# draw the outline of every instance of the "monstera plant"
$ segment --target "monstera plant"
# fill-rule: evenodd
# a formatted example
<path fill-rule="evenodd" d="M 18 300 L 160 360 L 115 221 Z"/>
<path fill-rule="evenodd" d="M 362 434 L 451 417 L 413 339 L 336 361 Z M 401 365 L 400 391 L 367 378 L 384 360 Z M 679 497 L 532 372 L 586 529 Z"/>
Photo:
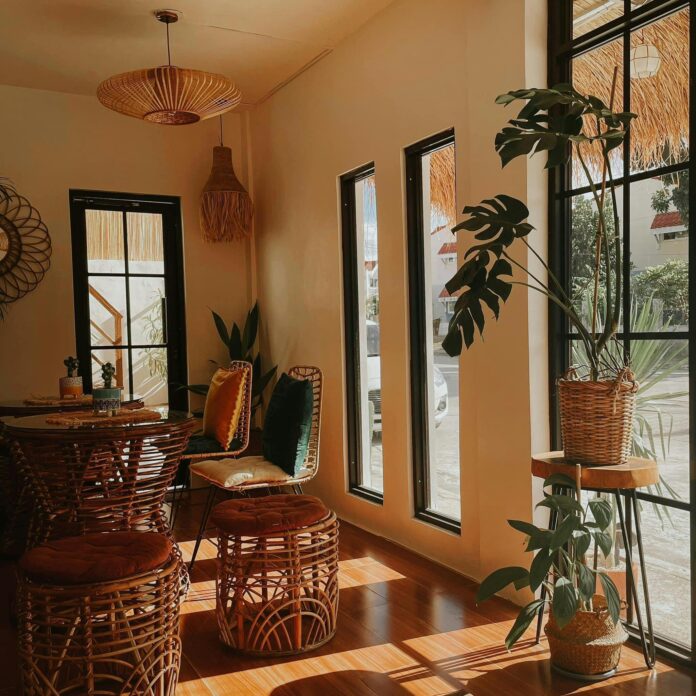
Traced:
<path fill-rule="evenodd" d="M 527 238 L 534 228 L 527 221 L 529 211 L 523 202 L 503 193 L 464 209 L 465 220 L 453 228 L 453 232 L 462 231 L 472 232 L 476 243 L 467 250 L 464 263 L 445 287 L 451 295 L 459 294 L 443 347 L 453 357 L 473 344 L 476 331 L 482 334 L 486 322 L 484 306 L 498 319 L 501 303 L 507 300 L 514 284 L 525 285 L 543 293 L 561 309 L 585 346 L 592 377 L 596 380 L 602 370 L 602 358 L 609 342 L 618 329 L 622 304 L 622 264 L 616 188 L 612 174 L 611 151 L 623 144 L 627 128 L 634 114 L 623 112 L 614 112 L 597 97 L 582 95 L 569 85 L 561 84 L 549 89 L 528 89 L 512 91 L 497 97 L 496 104 L 507 105 L 520 101 L 525 104 L 516 116 L 496 135 L 495 146 L 503 167 L 518 157 L 547 152 L 547 168 L 565 166 L 573 156 L 583 170 L 598 213 L 597 246 L 599 252 L 595 272 L 596 281 L 600 278 L 600 266 L 604 266 L 604 288 L 600 289 L 596 282 L 593 303 L 595 319 L 601 295 L 605 295 L 608 308 L 600 331 L 585 325 L 570 296 L 540 255 L 529 243 Z M 547 271 L 548 281 L 536 277 L 510 254 L 512 244 L 524 245 Z M 603 162 L 603 178 L 598 184 L 587 162 L 588 149 L 599 148 Z M 614 224 L 607 225 L 606 189 L 609 193 Z M 527 275 L 528 282 L 512 279 L 514 265 Z M 608 229 L 616 231 L 613 239 L 608 238 Z"/>
<path fill-rule="evenodd" d="M 463 209 L 467 217 L 452 230 L 472 233 L 474 242 L 466 252 L 464 263 L 445 287 L 457 299 L 443 347 L 453 357 L 474 343 L 477 330 L 482 336 L 489 312 L 497 319 L 515 284 L 543 293 L 564 314 L 587 358 L 587 364 L 558 382 L 562 432 L 566 456 L 583 463 L 606 464 L 624 463 L 630 451 L 630 432 L 637 385 L 625 361 L 617 362 L 609 346 L 620 325 L 622 308 L 623 264 L 616 186 L 612 171 L 613 150 L 622 145 L 634 113 L 616 112 L 596 96 L 584 96 L 566 83 L 547 89 L 521 89 L 498 96 L 495 102 L 506 106 L 522 102 L 520 110 L 496 136 L 494 145 L 504 167 L 516 158 L 546 153 L 548 169 L 572 164 L 584 174 L 597 214 L 592 287 L 592 312 L 586 321 L 572 296 L 528 240 L 533 227 L 527 220 L 530 213 L 523 202 L 504 193 Z M 536 275 L 513 252 L 513 248 L 523 246 L 546 273 Z M 590 422 L 601 424 L 603 434 L 589 431 L 583 424 Z M 513 277 L 515 267 L 524 274 Z"/>

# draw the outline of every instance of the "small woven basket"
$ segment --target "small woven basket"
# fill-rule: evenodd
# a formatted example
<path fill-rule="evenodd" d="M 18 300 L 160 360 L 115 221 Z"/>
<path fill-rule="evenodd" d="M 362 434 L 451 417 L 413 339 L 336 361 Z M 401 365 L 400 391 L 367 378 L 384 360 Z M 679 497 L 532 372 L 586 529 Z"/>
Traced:
<path fill-rule="evenodd" d="M 613 380 L 594 381 L 578 379 L 576 371 L 572 367 L 557 383 L 561 422 L 561 434 L 565 458 L 569 461 L 585 464 L 609 466 L 625 464 L 630 454 L 636 394 L 639 386 L 630 370 L 624 370 Z"/>
<path fill-rule="evenodd" d="M 620 657 L 622 644 L 629 638 L 620 621 L 614 624 L 608 611 L 605 598 L 601 595 L 595 595 L 593 601 L 594 611 L 578 611 L 567 625 L 560 629 L 551 613 L 545 628 L 551 654 L 551 660 L 554 665 L 566 671 L 581 675 L 595 675 L 610 672 L 617 667 Z"/>

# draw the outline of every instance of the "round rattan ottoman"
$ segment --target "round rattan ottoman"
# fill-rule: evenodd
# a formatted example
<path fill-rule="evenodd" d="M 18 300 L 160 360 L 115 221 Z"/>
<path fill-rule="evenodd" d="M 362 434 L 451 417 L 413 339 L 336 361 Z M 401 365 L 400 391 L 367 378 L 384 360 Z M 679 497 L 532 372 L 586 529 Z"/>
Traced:
<path fill-rule="evenodd" d="M 181 657 L 179 627 L 180 562 L 167 536 L 155 533 L 114 532 L 66 538 L 39 546 L 26 553 L 20 561 L 18 592 L 19 624 L 19 647 L 23 692 L 25 696 L 104 695 L 175 696 Z"/>
<path fill-rule="evenodd" d="M 228 500 L 216 506 L 211 517 L 219 533 L 216 611 L 220 638 L 223 643 L 246 654 L 269 656 L 298 654 L 317 648 L 332 638 L 335 632 L 338 603 L 338 523 L 335 515 L 317 498 L 305 495 L 272 495 L 263 497 Z"/>

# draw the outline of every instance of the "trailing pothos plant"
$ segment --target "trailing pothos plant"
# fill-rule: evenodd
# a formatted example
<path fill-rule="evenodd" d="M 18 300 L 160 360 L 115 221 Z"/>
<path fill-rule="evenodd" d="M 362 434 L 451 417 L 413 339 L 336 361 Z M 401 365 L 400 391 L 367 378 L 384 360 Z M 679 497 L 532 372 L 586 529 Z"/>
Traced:
<path fill-rule="evenodd" d="M 554 531 L 520 520 L 508 520 L 508 524 L 526 536 L 526 551 L 536 553 L 528 569 L 520 566 L 508 567 L 497 570 L 484 579 L 479 588 L 476 601 L 484 601 L 511 584 L 518 590 L 528 588 L 534 593 L 543 585 L 547 591 L 547 599 L 535 599 L 522 608 L 504 642 L 509 650 L 517 642 L 546 603 L 550 603 L 553 617 L 560 629 L 568 624 L 578 611 L 594 611 L 593 601 L 598 577 L 606 600 L 607 609 L 615 625 L 619 621 L 621 602 L 616 585 L 607 574 L 587 565 L 586 556 L 593 541 L 607 558 L 612 551 L 613 535 L 609 532 L 614 518 L 611 503 L 603 498 L 593 498 L 584 507 L 580 501 L 580 492 L 571 478 L 562 474 L 554 474 L 544 481 L 544 498 L 536 505 L 558 512 L 560 522 Z M 556 484 L 569 490 L 570 494 L 555 494 L 545 490 Z"/>
<path fill-rule="evenodd" d="M 497 97 L 496 104 L 507 105 L 520 101 L 525 103 L 516 116 L 496 135 L 495 146 L 504 167 L 515 158 L 547 152 L 547 168 L 565 166 L 573 157 L 583 171 L 598 214 L 595 254 L 593 306 L 591 326 L 586 326 L 570 295 L 527 240 L 534 227 L 526 221 L 530 213 L 522 201 L 504 194 L 464 208 L 465 220 L 453 228 L 453 233 L 462 230 L 474 233 L 475 244 L 466 252 L 464 263 L 445 287 L 451 296 L 458 296 L 443 347 L 452 357 L 473 344 L 477 330 L 482 336 L 486 320 L 484 306 L 498 319 L 501 303 L 508 299 L 513 285 L 522 285 L 543 293 L 563 311 L 582 342 L 589 360 L 590 378 L 596 380 L 604 370 L 603 355 L 619 326 L 622 305 L 623 265 L 619 233 L 620 229 L 616 188 L 612 172 L 611 152 L 623 143 L 627 128 L 636 114 L 614 111 L 596 96 L 584 96 L 567 84 L 560 84 L 548 89 L 525 89 L 508 92 Z M 548 281 L 537 277 L 513 257 L 509 248 L 519 240 L 547 271 Z M 601 176 L 593 175 L 587 160 L 588 148 L 597 148 L 602 162 Z M 512 280 L 513 266 L 522 270 L 527 276 L 525 280 Z M 598 316 L 600 296 L 607 303 L 604 319 Z M 608 224 L 607 215 L 613 216 L 613 224 Z"/>
<path fill-rule="evenodd" d="M 248 313 L 242 329 L 235 321 L 228 330 L 224 320 L 220 315 L 211 310 L 214 323 L 219 336 L 227 350 L 230 361 L 237 361 L 242 360 L 252 364 L 252 414 L 263 404 L 263 393 L 277 372 L 277 365 L 264 372 L 262 366 L 262 359 L 260 353 L 254 354 L 254 346 L 257 338 L 260 315 L 257 302 Z M 181 386 L 191 392 L 203 396 L 207 395 L 209 388 L 209 384 L 193 384 Z M 211 360 L 211 364 L 218 365 L 216 361 Z"/>

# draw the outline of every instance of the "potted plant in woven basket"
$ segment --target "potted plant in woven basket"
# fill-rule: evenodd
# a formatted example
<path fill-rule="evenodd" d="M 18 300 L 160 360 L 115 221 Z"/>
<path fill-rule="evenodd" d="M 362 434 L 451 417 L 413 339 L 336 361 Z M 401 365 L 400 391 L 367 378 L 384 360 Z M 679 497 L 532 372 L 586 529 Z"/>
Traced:
<path fill-rule="evenodd" d="M 620 621 L 621 602 L 617 588 L 611 578 L 604 572 L 587 564 L 587 552 L 593 542 L 608 556 L 612 550 L 613 538 L 609 531 L 613 520 L 611 504 L 604 498 L 594 498 L 583 508 L 579 486 L 567 476 L 554 474 L 544 482 L 544 499 L 537 505 L 556 510 L 562 520 L 554 531 L 543 529 L 525 521 L 507 520 L 511 526 L 527 537 L 526 551 L 537 551 L 528 569 L 521 567 L 507 567 L 494 571 L 481 583 L 476 602 L 484 601 L 511 584 L 517 589 L 529 588 L 533 593 L 544 586 L 548 595 L 543 599 L 535 599 L 522 608 L 504 642 L 510 650 L 546 605 L 550 604 L 550 616 L 545 628 L 549 643 L 552 664 L 557 670 L 576 676 L 594 679 L 611 675 L 618 665 L 622 645 L 629 638 Z M 574 495 L 550 494 L 545 488 L 558 484 L 575 491 Z M 604 594 L 595 593 L 598 580 Z"/>
<path fill-rule="evenodd" d="M 565 83 L 549 89 L 523 89 L 500 95 L 495 102 L 504 105 L 523 102 L 521 109 L 496 136 L 495 147 L 504 166 L 517 157 L 547 152 L 547 168 L 572 165 L 583 172 L 597 213 L 591 317 L 584 316 L 579 299 L 571 296 L 527 239 L 534 227 L 526 221 L 530 212 L 522 202 L 503 193 L 463 210 L 467 218 L 452 230 L 472 232 L 476 243 L 467 250 L 464 263 L 445 287 L 457 299 L 447 335 L 442 346 L 453 357 L 473 344 L 476 330 L 482 335 L 486 320 L 485 307 L 498 319 L 501 303 L 508 299 L 513 285 L 522 285 L 546 295 L 564 314 L 587 358 L 587 365 L 576 366 L 558 380 L 562 438 L 567 460 L 598 465 L 624 464 L 629 454 L 637 384 L 627 363 L 615 360 L 620 351 L 608 349 L 621 323 L 623 266 L 616 188 L 612 171 L 613 150 L 623 143 L 627 128 L 635 114 L 614 111 L 595 96 L 584 96 Z M 524 246 L 545 272 L 546 278 L 528 269 L 511 252 L 511 246 Z M 513 266 L 525 273 L 524 279 L 513 279 Z"/>

